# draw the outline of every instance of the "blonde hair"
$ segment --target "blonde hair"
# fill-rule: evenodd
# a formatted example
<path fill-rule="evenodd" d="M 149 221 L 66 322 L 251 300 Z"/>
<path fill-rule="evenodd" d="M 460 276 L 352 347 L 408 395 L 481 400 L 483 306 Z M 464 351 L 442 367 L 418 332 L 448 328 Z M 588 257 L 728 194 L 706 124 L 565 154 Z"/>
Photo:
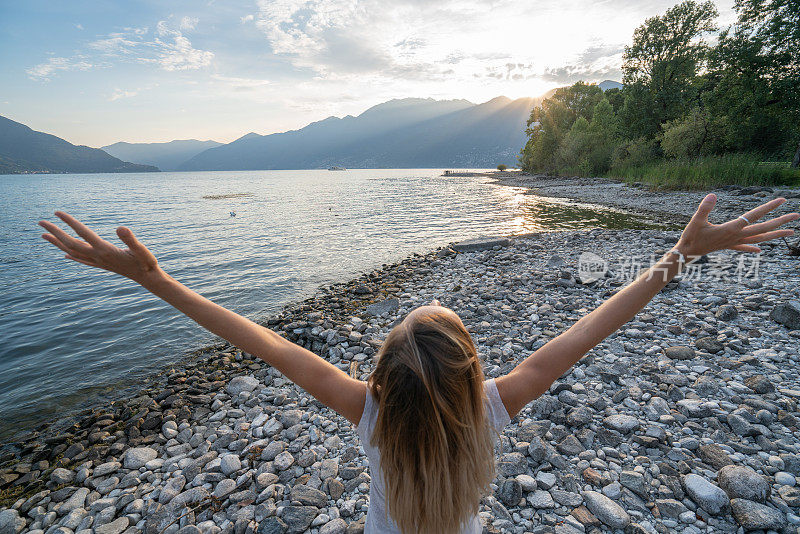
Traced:
<path fill-rule="evenodd" d="M 481 496 L 487 493 L 494 474 L 493 442 L 485 407 L 484 376 L 472 339 L 456 315 L 445 308 L 410 317 L 391 331 L 380 350 L 378 363 L 369 380 L 370 391 L 378 401 L 377 423 L 370 442 L 381 452 L 381 468 L 386 488 L 387 512 L 404 534 L 447 534 L 460 532 L 477 512 Z"/>

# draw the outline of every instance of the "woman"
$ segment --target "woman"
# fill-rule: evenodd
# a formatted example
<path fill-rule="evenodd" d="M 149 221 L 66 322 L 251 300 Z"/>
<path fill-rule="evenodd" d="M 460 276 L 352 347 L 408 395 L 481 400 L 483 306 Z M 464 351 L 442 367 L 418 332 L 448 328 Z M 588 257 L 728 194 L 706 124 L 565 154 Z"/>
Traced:
<path fill-rule="evenodd" d="M 154 256 L 126 227 L 119 227 L 116 234 L 129 247 L 125 251 L 106 241 L 70 215 L 56 212 L 82 239 L 73 238 L 56 225 L 45 221 L 39 223 L 49 232 L 41 236 L 66 253 L 66 258 L 130 278 L 214 333 L 273 366 L 309 393 L 356 425 L 371 466 L 370 506 L 365 527 L 366 533 L 440 534 L 481 532 L 477 514 L 481 494 L 486 493 L 494 476 L 493 439 L 526 404 L 538 397 L 589 350 L 632 318 L 678 273 L 683 262 L 717 250 L 730 249 L 745 252 L 760 252 L 755 243 L 794 234 L 792 229 L 776 230 L 784 223 L 800 219 L 800 213 L 787 214 L 762 223 L 756 221 L 786 201 L 778 197 L 725 224 L 715 225 L 707 220 L 717 200 L 712 193 L 703 200 L 675 247 L 632 283 L 519 364 L 507 375 L 486 382 L 472 340 L 456 313 L 435 303 L 412 310 L 389 334 L 380 350 L 374 371 L 366 383 L 352 378 L 325 360 L 261 326 L 211 302 L 174 280 L 160 268 Z"/>

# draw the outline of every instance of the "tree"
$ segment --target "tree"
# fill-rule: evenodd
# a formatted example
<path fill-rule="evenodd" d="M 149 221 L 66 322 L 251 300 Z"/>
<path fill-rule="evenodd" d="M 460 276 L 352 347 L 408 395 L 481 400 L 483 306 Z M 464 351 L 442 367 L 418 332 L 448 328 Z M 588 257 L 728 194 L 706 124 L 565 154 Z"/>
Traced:
<path fill-rule="evenodd" d="M 691 106 L 696 95 L 693 83 L 699 69 L 703 64 L 708 47 L 705 36 L 716 29 L 714 21 L 718 13 L 712 1 L 700 3 L 690 0 L 686 0 L 668 9 L 664 15 L 649 18 L 635 30 L 632 45 L 625 48 L 623 59 L 624 83 L 632 88 L 626 98 L 627 114 L 632 115 L 642 115 L 637 134 L 654 135 L 665 121 L 682 116 Z"/>
<path fill-rule="evenodd" d="M 497 170 L 501 171 L 505 171 L 507 169 L 507 165 L 503 164 L 500 164 L 497 166 Z"/>
<path fill-rule="evenodd" d="M 800 129 L 797 124 L 800 120 L 800 0 L 736 0 L 735 8 L 739 16 L 735 30 L 739 34 L 745 34 L 752 47 L 757 45 L 763 74 L 768 81 L 773 96 L 768 102 L 772 105 L 779 103 L 786 111 L 786 121 L 792 125 L 789 136 L 796 145 L 792 166 L 797 168 L 800 164 Z"/>
<path fill-rule="evenodd" d="M 554 94 L 532 110 L 526 133 L 529 137 L 520 155 L 520 164 L 523 169 L 529 172 L 549 173 L 556 172 L 559 166 L 558 153 L 565 137 L 576 120 L 580 117 L 587 121 L 591 119 L 595 107 L 599 101 L 603 99 L 603 91 L 596 85 L 589 85 L 582 82 L 578 82 L 571 86 L 557 89 Z"/>

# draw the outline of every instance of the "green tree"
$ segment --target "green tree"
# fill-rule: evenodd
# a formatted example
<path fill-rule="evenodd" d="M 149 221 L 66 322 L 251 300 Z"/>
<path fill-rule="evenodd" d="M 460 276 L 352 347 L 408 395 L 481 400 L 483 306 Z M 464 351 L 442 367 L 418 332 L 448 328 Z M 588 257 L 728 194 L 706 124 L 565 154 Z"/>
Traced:
<path fill-rule="evenodd" d="M 528 172 L 541 173 L 556 173 L 561 163 L 558 158 L 559 151 L 564 139 L 578 117 L 582 117 L 585 121 L 591 120 L 595 105 L 603 98 L 602 90 L 596 85 L 589 85 L 582 82 L 578 82 L 572 86 L 557 89 L 554 94 L 532 110 L 527 129 L 528 140 L 520 155 L 520 166 Z"/>
<path fill-rule="evenodd" d="M 708 48 L 705 36 L 716 29 L 714 21 L 718 13 L 712 1 L 700 3 L 690 0 L 686 0 L 668 9 L 663 15 L 649 18 L 634 31 L 632 46 L 626 47 L 623 59 L 623 73 L 627 91 L 623 114 L 632 128 L 631 136 L 656 134 L 664 122 L 681 116 L 693 105 L 697 92 L 694 82 L 698 71 L 703 65 Z"/>

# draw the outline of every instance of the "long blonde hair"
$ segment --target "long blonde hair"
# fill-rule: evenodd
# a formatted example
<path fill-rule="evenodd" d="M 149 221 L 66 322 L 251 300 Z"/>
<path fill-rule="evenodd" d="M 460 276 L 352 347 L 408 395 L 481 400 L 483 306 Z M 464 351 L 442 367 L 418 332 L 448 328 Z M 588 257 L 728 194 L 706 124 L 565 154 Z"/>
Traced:
<path fill-rule="evenodd" d="M 371 442 L 381 452 L 381 468 L 386 488 L 387 511 L 403 534 L 449 534 L 459 532 L 477 512 L 481 496 L 487 492 L 494 475 L 494 455 L 492 438 L 485 407 L 484 376 L 472 339 L 457 316 L 445 308 L 409 317 L 389 333 L 379 353 L 379 359 L 369 381 L 370 390 L 379 403 L 377 421 Z"/>

